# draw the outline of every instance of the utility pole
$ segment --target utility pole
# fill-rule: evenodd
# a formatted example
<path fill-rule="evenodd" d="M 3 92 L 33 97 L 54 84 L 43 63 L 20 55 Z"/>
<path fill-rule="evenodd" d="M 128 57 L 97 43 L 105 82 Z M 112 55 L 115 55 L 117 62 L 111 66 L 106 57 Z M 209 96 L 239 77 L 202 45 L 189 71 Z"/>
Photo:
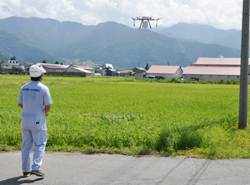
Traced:
<path fill-rule="evenodd" d="M 242 26 L 242 35 L 241 54 L 241 60 L 240 87 L 240 91 L 239 110 L 239 124 L 237 128 L 242 129 L 246 128 L 247 124 L 247 120 L 248 114 L 247 116 L 248 110 L 248 80 L 249 54 L 249 8 L 250 8 L 249 4 L 249 0 L 243 0 L 243 7 Z"/>

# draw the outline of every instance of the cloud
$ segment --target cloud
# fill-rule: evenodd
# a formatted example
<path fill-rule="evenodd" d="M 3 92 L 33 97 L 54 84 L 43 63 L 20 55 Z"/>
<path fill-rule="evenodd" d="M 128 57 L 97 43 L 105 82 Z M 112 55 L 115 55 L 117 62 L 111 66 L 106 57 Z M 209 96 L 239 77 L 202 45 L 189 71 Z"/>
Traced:
<path fill-rule="evenodd" d="M 0 0 L 0 19 L 13 16 L 24 17 L 31 17 L 50 18 L 62 21 L 70 21 L 79 22 L 85 25 L 95 25 L 101 22 L 114 21 L 131 26 L 133 25 L 133 21 L 128 17 L 133 16 L 135 17 L 144 15 L 165 18 L 159 21 L 159 26 L 170 26 L 179 22 L 194 23 L 207 24 L 219 28 L 227 29 L 232 28 L 241 29 L 242 5 L 242 0 L 229 0 L 225 1 L 211 0 L 158 0 L 155 1 L 151 0 L 138 1 L 140 0 L 36 0 L 38 1 L 30 0 Z"/>

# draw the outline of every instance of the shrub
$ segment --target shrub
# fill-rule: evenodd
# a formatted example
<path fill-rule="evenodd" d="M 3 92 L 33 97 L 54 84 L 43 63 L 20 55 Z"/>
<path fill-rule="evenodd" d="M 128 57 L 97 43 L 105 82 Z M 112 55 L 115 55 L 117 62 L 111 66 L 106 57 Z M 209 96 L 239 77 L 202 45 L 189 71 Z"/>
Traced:
<path fill-rule="evenodd" d="M 232 83 L 235 84 L 240 84 L 240 82 L 236 80 L 233 80 Z"/>
<path fill-rule="evenodd" d="M 199 81 L 200 84 L 208 84 L 208 81 Z"/>
<path fill-rule="evenodd" d="M 232 81 L 228 80 L 227 79 L 226 84 L 232 84 Z"/>
<path fill-rule="evenodd" d="M 219 84 L 225 84 L 226 83 L 224 79 L 220 79 L 222 80 L 219 80 Z"/>
<path fill-rule="evenodd" d="M 181 83 L 181 80 L 174 77 L 172 77 L 170 81 L 170 82 L 175 83 Z"/>

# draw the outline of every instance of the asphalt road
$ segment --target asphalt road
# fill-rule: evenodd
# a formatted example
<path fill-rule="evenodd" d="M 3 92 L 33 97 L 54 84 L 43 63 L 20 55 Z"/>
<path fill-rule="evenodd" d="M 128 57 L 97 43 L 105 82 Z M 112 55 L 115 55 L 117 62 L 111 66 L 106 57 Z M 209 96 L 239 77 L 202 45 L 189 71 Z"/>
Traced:
<path fill-rule="evenodd" d="M 175 158 L 165 157 L 157 157 L 151 156 L 141 157 L 137 157 L 118 155 L 108 155 L 104 154 L 96 155 L 88 155 L 77 153 L 45 153 L 43 165 L 41 169 L 45 176 L 44 178 L 40 178 L 34 175 L 23 179 L 21 165 L 21 152 L 15 152 L 13 153 L 6 153 L 0 154 L 0 185 L 4 184 L 9 185 L 39 184 L 52 185 L 128 185 L 194 185 L 243 185 L 250 184 L 250 159 L 224 160 L 210 160 L 179 157 Z"/>

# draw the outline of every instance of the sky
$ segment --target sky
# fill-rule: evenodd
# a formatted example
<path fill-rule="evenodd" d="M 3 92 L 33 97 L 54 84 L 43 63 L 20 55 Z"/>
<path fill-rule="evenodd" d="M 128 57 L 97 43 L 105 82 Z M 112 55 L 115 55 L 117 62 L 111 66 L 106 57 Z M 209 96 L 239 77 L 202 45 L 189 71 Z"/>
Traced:
<path fill-rule="evenodd" d="M 0 19 L 14 16 L 27 18 L 32 17 L 56 19 L 61 22 L 66 21 L 78 22 L 84 25 L 96 25 L 103 22 L 114 21 L 128 26 L 133 28 L 133 21 L 128 17 L 147 16 L 151 16 L 154 18 L 164 18 L 158 21 L 158 27 L 169 27 L 180 22 L 189 23 L 195 23 L 209 25 L 219 29 L 236 29 L 240 30 L 242 26 L 242 12 L 243 0 L 143 0 L 67 0 L 0 0 Z M 136 26 L 139 27 L 140 22 L 136 21 Z M 154 23 L 151 24 L 155 27 Z"/>

